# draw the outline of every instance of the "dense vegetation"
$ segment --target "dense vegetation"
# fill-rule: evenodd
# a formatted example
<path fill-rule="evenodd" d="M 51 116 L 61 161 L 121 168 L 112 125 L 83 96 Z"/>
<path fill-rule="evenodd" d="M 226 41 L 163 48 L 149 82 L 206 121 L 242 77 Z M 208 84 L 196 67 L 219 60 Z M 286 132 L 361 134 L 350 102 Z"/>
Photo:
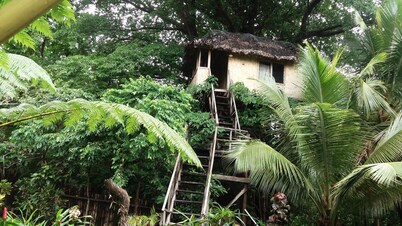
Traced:
<path fill-rule="evenodd" d="M 105 193 L 104 180 L 110 178 L 126 190 L 130 196 L 147 200 L 158 209 L 163 200 L 177 153 L 181 153 L 184 160 L 200 164 L 186 138 L 193 148 L 207 143 L 215 126 L 205 108 L 206 100 L 213 78 L 204 86 L 187 87 L 188 73 L 194 62 L 194 53 L 183 46 L 185 42 L 201 36 L 213 28 L 235 32 L 244 32 L 300 44 L 299 73 L 304 76 L 302 100 L 291 100 L 270 80 L 260 91 L 250 91 L 241 84 L 235 84 L 231 88 L 237 98 L 241 123 L 250 133 L 255 140 L 242 144 L 230 156 L 239 171 L 249 171 L 252 184 L 268 198 L 278 191 L 285 192 L 292 206 L 290 221 L 293 225 L 330 224 L 353 225 L 363 222 L 367 225 L 373 222 L 394 225 L 402 223 L 402 115 L 402 72 L 400 63 L 402 40 L 402 2 L 398 0 L 380 1 L 324 1 L 320 0 L 250 1 L 203 1 L 76 0 L 70 2 L 66 0 L 23 30 L 0 48 L 0 131 L 1 179 L 8 180 L 0 182 L 0 193 L 5 195 L 5 205 L 28 216 L 43 216 L 37 221 L 46 220 L 52 222 L 67 215 L 65 194 L 72 191 L 78 194 L 89 193 Z M 212 225 L 235 222 L 236 212 L 216 205 L 207 221 Z M 134 223 L 156 221 L 155 214 L 150 217 L 134 217 L 129 220 Z M 0 0 L 0 8 L 10 1 Z M 336 53 L 339 46 L 346 47 Z M 21 218 L 14 216 L 16 223 Z"/>

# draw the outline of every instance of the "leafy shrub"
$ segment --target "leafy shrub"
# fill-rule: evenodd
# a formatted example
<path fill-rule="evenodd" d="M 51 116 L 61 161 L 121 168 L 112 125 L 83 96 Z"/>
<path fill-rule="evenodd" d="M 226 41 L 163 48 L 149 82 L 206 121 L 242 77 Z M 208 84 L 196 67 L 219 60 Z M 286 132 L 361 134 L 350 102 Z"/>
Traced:
<path fill-rule="evenodd" d="M 57 212 L 51 221 L 45 220 L 45 217 L 39 214 L 36 210 L 30 214 L 24 214 L 21 210 L 18 216 L 16 213 L 9 213 L 6 220 L 0 220 L 0 225 L 23 226 L 52 226 L 67 225 L 69 226 L 74 225 L 78 226 L 91 225 L 89 221 L 91 217 L 89 216 L 80 216 L 80 212 L 77 206 L 75 206 L 65 210 L 61 209 L 57 211 Z"/>
<path fill-rule="evenodd" d="M 128 225 L 131 226 L 156 226 L 159 221 L 159 216 L 154 209 L 151 210 L 151 215 L 149 216 L 142 215 L 140 216 L 130 216 L 128 221 Z"/>

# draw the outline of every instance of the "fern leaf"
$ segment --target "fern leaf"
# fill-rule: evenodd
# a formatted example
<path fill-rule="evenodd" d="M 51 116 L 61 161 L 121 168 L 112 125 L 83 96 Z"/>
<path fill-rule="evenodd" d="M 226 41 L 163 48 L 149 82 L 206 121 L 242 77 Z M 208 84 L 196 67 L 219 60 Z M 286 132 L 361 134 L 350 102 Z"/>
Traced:
<path fill-rule="evenodd" d="M 5 68 L 3 69 L 7 69 L 9 68 L 8 61 L 8 56 L 6 52 L 0 47 L 0 67 Z"/>
<path fill-rule="evenodd" d="M 202 166 L 194 151 L 185 139 L 165 123 L 155 118 L 148 114 L 121 104 L 116 104 L 97 101 L 88 101 L 81 99 L 77 99 L 67 102 L 54 101 L 39 107 L 27 104 L 23 104 L 9 109 L 0 109 L 0 127 L 11 125 L 21 122 L 36 118 L 43 118 L 44 125 L 51 125 L 63 120 L 66 126 L 73 126 L 79 121 L 86 121 L 89 129 L 92 130 L 96 129 L 98 126 L 107 123 L 110 127 L 112 123 L 124 125 L 127 133 L 132 133 L 142 125 L 152 134 L 156 137 L 163 140 L 171 147 L 177 149 L 185 160 L 193 163 L 198 166 Z"/>
<path fill-rule="evenodd" d="M 29 28 L 49 38 L 53 39 L 53 35 L 50 27 L 48 22 L 45 17 L 42 16 L 30 24 Z"/>
<path fill-rule="evenodd" d="M 28 34 L 26 29 L 24 29 L 12 37 L 14 38 L 10 39 L 23 47 L 33 49 L 31 50 L 35 50 L 35 40 Z"/>
<path fill-rule="evenodd" d="M 56 21 L 60 23 L 62 23 L 68 26 L 72 25 L 71 24 L 71 22 L 75 21 L 75 16 L 73 7 L 69 1 L 68 0 L 64 0 L 64 1 L 60 3 L 56 6 L 49 12 L 51 17 Z"/>

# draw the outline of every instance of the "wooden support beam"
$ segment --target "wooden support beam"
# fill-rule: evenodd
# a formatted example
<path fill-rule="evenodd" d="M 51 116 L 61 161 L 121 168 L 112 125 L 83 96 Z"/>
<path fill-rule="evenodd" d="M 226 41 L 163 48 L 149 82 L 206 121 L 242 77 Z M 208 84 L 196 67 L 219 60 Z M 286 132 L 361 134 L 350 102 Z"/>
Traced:
<path fill-rule="evenodd" d="M 243 177 L 230 176 L 218 174 L 213 174 L 213 177 L 216 179 L 220 180 L 236 182 L 241 183 L 248 183 L 246 184 L 250 183 L 250 182 L 249 178 Z"/>
<path fill-rule="evenodd" d="M 12 0 L 0 9 L 0 44 L 7 42 L 11 37 L 27 26 L 32 22 L 47 12 L 53 7 L 59 3 L 64 0 Z"/>
<path fill-rule="evenodd" d="M 247 190 L 247 186 L 245 186 L 235 197 L 226 207 L 229 208 L 243 195 L 247 192 L 248 188 Z"/>

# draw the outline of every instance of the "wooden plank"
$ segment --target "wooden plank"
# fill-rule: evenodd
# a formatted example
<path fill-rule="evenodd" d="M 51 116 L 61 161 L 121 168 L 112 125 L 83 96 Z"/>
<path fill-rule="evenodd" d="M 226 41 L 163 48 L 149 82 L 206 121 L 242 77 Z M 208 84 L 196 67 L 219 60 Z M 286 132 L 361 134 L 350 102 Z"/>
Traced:
<path fill-rule="evenodd" d="M 249 178 L 243 177 L 230 176 L 226 175 L 217 174 L 213 174 L 213 176 L 214 178 L 219 180 L 230 181 L 242 183 L 248 183 L 246 184 L 250 183 L 250 182 Z"/>
<path fill-rule="evenodd" d="M 244 194 L 247 192 L 247 187 L 245 186 L 235 197 L 226 207 L 229 208 Z"/>

